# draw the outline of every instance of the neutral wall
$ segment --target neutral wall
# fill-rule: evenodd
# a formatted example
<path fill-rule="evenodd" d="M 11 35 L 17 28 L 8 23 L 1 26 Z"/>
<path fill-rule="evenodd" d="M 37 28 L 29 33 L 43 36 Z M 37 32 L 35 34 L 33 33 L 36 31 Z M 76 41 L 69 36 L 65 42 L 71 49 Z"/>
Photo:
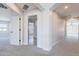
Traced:
<path fill-rule="evenodd" d="M 18 16 L 13 16 L 12 15 L 11 20 L 9 23 L 9 34 L 10 36 L 9 37 L 11 46 L 12 45 L 19 45 L 19 23 Z"/>
<path fill-rule="evenodd" d="M 25 13 L 24 18 L 25 18 L 24 21 L 24 44 L 28 45 L 28 16 L 35 15 L 37 15 L 37 47 L 40 48 L 44 49 L 45 50 L 49 50 L 50 49 L 49 42 L 50 44 L 49 40 L 50 42 L 49 38 L 50 40 L 49 35 L 49 15 L 46 14 L 48 14 L 47 10 L 46 12 L 37 10 L 32 10 L 34 11 L 31 11 L 27 13 Z"/>
<path fill-rule="evenodd" d="M 42 39 L 43 45 L 41 47 L 45 50 L 50 51 L 52 47 L 51 41 L 52 39 L 52 34 L 51 33 L 52 29 L 51 26 L 52 28 L 51 22 L 52 18 L 51 20 L 52 13 L 51 15 L 51 11 L 47 10 L 45 10 L 44 12 L 43 10 L 41 17 L 42 15 L 42 21 L 41 19 L 43 29 L 42 27 Z"/>
<path fill-rule="evenodd" d="M 0 40 L 8 40 L 9 38 L 9 32 L 8 28 L 9 26 L 8 25 L 9 23 L 5 21 L 0 21 L 0 24 L 6 24 L 7 26 L 7 31 L 1 32 L 0 33 Z"/>
<path fill-rule="evenodd" d="M 10 19 L 10 15 L 8 11 L 9 10 L 6 10 L 2 8 L 0 8 L 0 23 L 9 24 Z M 1 41 L 5 40 L 4 41 L 10 39 L 9 38 L 9 31 L 5 31 L 7 32 L 0 32 L 0 40 L 3 40 Z"/>
<path fill-rule="evenodd" d="M 37 39 L 37 45 L 39 45 L 39 43 L 41 41 L 41 37 L 42 35 L 40 34 L 41 33 L 41 30 L 42 28 L 40 28 L 42 24 L 39 25 L 39 23 L 43 23 L 39 21 L 42 20 L 40 15 L 42 14 L 38 10 L 34 10 L 24 14 L 24 43 L 25 45 L 28 45 L 28 16 L 31 16 L 31 15 L 37 15 L 37 32 L 39 32 L 39 34 L 37 33 L 37 36 L 39 39 Z M 40 28 L 40 29 L 39 29 Z M 39 31 L 40 30 L 40 31 Z"/>
<path fill-rule="evenodd" d="M 52 49 L 52 47 L 58 43 L 61 39 L 57 39 L 60 37 L 62 37 L 63 39 L 64 33 L 64 20 L 60 18 L 59 17 L 55 12 L 52 12 L 47 10 L 45 11 L 34 10 L 29 12 L 28 12 L 24 14 L 24 44 L 27 45 L 28 45 L 28 16 L 35 15 L 37 15 L 37 47 L 41 48 L 48 51 Z M 60 36 L 60 34 L 61 34 L 61 35 Z"/>
<path fill-rule="evenodd" d="M 60 17 L 56 12 L 52 12 L 52 21 L 51 22 L 53 23 L 50 23 L 54 26 L 52 28 L 53 30 L 52 35 L 53 33 L 52 37 L 53 35 L 52 39 L 53 37 L 52 41 L 52 45 L 53 43 L 55 44 L 56 44 L 63 39 L 64 39 L 65 29 L 65 19 L 60 18 Z M 55 42 L 56 42 L 57 43 L 55 43 Z"/>
<path fill-rule="evenodd" d="M 0 22 L 8 23 L 9 28 L 8 32 L 4 33 L 5 34 L 0 34 L 1 37 L 0 36 L 0 40 L 1 38 L 6 39 L 9 39 L 11 44 L 14 45 L 19 45 L 19 23 L 17 13 L 15 13 L 12 11 L 8 9 L 5 10 L 4 8 L 0 8 Z M 11 33 L 12 32 L 14 33 Z"/>

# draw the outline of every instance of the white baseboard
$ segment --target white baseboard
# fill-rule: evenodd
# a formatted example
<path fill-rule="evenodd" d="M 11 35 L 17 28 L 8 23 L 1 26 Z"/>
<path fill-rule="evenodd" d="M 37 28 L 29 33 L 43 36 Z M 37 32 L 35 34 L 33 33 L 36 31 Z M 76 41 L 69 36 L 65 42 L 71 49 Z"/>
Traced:
<path fill-rule="evenodd" d="M 41 48 L 46 51 L 50 51 L 52 49 L 50 48 Z"/>
<path fill-rule="evenodd" d="M 50 51 L 53 47 L 59 43 L 59 41 L 55 41 L 57 42 L 54 42 L 50 48 L 43 48 L 43 50 Z"/>
<path fill-rule="evenodd" d="M 28 43 L 23 43 L 23 45 L 28 45 Z"/>
<path fill-rule="evenodd" d="M 39 48 L 46 51 L 49 51 L 50 49 L 45 48 L 39 45 L 37 45 L 37 48 Z"/>
<path fill-rule="evenodd" d="M 19 46 L 19 44 L 15 44 L 11 43 L 9 44 L 12 45 Z"/>
<path fill-rule="evenodd" d="M 52 49 L 61 41 L 61 40 L 56 41 L 54 44 L 53 42 Z"/>

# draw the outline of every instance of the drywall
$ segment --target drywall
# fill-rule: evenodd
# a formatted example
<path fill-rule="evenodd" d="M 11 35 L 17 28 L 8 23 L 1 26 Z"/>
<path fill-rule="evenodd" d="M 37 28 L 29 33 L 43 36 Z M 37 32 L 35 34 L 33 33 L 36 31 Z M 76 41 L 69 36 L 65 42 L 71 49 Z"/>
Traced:
<path fill-rule="evenodd" d="M 5 10 L 4 8 L 0 8 L 0 24 L 7 24 L 8 25 L 10 20 L 10 13 L 7 9 Z M 9 30 L 8 30 L 4 32 L 0 32 L 0 40 L 8 40 L 9 38 Z M 8 28 L 10 26 L 6 27 Z"/>
<path fill-rule="evenodd" d="M 1 36 L 0 39 L 9 39 L 11 44 L 14 45 L 19 45 L 19 24 L 18 17 L 16 13 L 9 9 L 0 8 L 0 22 L 3 23 L 7 23 L 8 25 L 8 31 L 7 32 L 2 34 L 1 32 L 0 35 Z"/>
<path fill-rule="evenodd" d="M 12 15 L 11 20 L 9 23 L 9 31 L 10 39 L 9 37 L 10 41 L 10 44 L 15 45 L 19 45 L 19 23 L 18 16 L 13 16 Z"/>
<path fill-rule="evenodd" d="M 2 22 L 1 20 L 0 24 L 6 24 L 7 25 L 6 29 L 8 30 L 6 31 L 0 31 L 0 40 L 8 40 L 9 38 L 9 33 L 8 26 L 9 28 L 8 23 L 9 22 L 4 21 L 6 22 Z"/>
<path fill-rule="evenodd" d="M 43 43 L 42 48 L 45 50 L 50 51 L 52 47 L 51 43 L 50 45 L 52 39 L 51 36 L 52 38 L 51 33 L 51 31 L 50 30 L 52 25 L 50 25 L 51 20 L 50 19 L 51 15 L 51 11 L 45 10 L 47 11 L 43 11 L 41 17 L 42 15 L 42 22 L 41 20 L 42 24 L 42 41 Z"/>
<path fill-rule="evenodd" d="M 65 26 L 64 28 L 65 24 L 65 19 L 60 18 L 57 14 L 56 12 L 52 12 L 52 16 L 51 20 L 52 18 L 51 22 L 52 28 L 51 26 L 52 30 L 51 29 L 52 33 L 52 42 L 51 42 L 53 46 L 53 43 L 61 41 L 63 38 L 64 40 L 65 28 L 64 30 Z"/>
<path fill-rule="evenodd" d="M 8 9 L 0 8 L 0 21 L 10 21 L 11 14 L 14 13 L 12 12 Z"/>
<path fill-rule="evenodd" d="M 41 48 L 48 51 L 50 50 L 52 46 L 50 44 L 52 38 L 51 37 L 51 33 L 50 28 L 51 30 L 50 25 L 51 27 L 50 22 L 50 12 L 46 10 L 47 11 L 32 10 L 34 11 L 31 11 L 27 13 L 24 14 L 24 19 L 25 17 L 24 22 L 24 44 L 27 45 L 28 45 L 28 16 L 35 15 L 37 15 L 37 47 Z"/>
<path fill-rule="evenodd" d="M 41 48 L 45 50 L 50 51 L 54 45 L 55 46 L 62 38 L 63 40 L 64 32 L 64 20 L 62 19 L 54 12 L 46 10 L 45 11 L 33 10 L 34 11 L 30 11 L 24 14 L 24 44 L 27 45 L 28 45 L 28 16 L 35 15 L 37 15 L 37 47 Z"/>
<path fill-rule="evenodd" d="M 9 17 L 4 15 L 0 15 L 0 21 L 5 21 L 3 22 L 8 21 L 6 22 L 10 21 Z"/>
<path fill-rule="evenodd" d="M 40 16 L 41 15 L 40 11 L 37 10 L 30 11 L 24 14 L 24 44 L 28 45 L 28 16 L 31 16 L 31 15 L 37 15 L 37 32 L 39 32 L 39 33 L 37 33 L 37 37 L 39 38 L 37 39 L 37 46 L 39 43 L 40 42 L 41 38 L 42 35 L 40 34 L 41 33 L 41 28 L 40 27 L 42 27 L 40 25 L 43 25 L 41 24 L 39 25 L 40 20 L 42 20 Z M 41 22 L 42 23 L 42 22 Z M 40 28 L 40 29 L 39 28 Z M 40 31 L 39 31 L 40 30 Z"/>
<path fill-rule="evenodd" d="M 25 14 L 24 19 L 25 17 L 24 22 L 24 35 L 25 33 L 24 38 L 24 44 L 28 45 L 28 16 L 35 15 L 37 15 L 37 47 L 41 48 L 45 50 L 48 50 L 49 48 L 49 39 L 48 41 L 49 37 L 49 25 L 48 21 L 49 21 L 48 17 L 45 15 L 49 12 L 42 12 L 38 10 L 35 10 L 31 11 Z"/>

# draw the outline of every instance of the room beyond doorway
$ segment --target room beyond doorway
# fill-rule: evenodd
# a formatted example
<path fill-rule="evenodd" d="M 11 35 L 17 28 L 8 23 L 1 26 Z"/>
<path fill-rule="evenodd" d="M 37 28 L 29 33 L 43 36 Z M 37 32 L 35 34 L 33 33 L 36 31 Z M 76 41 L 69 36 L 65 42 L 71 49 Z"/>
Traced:
<path fill-rule="evenodd" d="M 79 31 L 78 29 L 79 27 L 79 23 L 77 19 L 73 19 L 73 18 L 69 20 L 68 20 L 66 25 L 67 27 L 66 28 L 66 32 L 67 32 L 66 36 L 68 40 L 69 41 L 73 41 L 74 42 L 78 41 L 79 38 L 78 37 L 79 33 L 78 35 Z"/>
<path fill-rule="evenodd" d="M 29 16 L 28 21 L 28 45 L 32 45 L 37 46 L 37 15 L 32 15 L 34 16 Z"/>

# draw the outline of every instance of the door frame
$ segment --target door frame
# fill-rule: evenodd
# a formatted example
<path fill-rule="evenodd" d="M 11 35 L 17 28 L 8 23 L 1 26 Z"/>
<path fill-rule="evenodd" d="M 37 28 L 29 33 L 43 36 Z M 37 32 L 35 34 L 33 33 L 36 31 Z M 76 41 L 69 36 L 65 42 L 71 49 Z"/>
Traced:
<path fill-rule="evenodd" d="M 65 20 L 65 28 L 64 26 L 65 30 L 65 36 L 64 34 L 66 40 L 67 38 L 67 20 Z M 78 40 L 79 38 L 79 30 L 78 31 Z M 78 23 L 78 27 L 79 29 L 79 24 Z M 77 20 L 77 19 L 76 18 L 76 20 Z"/>
<path fill-rule="evenodd" d="M 39 16 L 36 14 L 32 14 L 34 15 L 29 15 L 28 18 L 28 46 L 29 44 L 29 17 L 32 16 L 36 16 L 36 18 Z M 36 45 L 37 47 L 37 43 L 36 41 Z M 37 23 L 37 19 L 36 20 Z M 37 30 L 37 29 L 36 28 L 36 30 Z M 37 39 L 36 38 L 36 40 L 37 40 Z"/>

